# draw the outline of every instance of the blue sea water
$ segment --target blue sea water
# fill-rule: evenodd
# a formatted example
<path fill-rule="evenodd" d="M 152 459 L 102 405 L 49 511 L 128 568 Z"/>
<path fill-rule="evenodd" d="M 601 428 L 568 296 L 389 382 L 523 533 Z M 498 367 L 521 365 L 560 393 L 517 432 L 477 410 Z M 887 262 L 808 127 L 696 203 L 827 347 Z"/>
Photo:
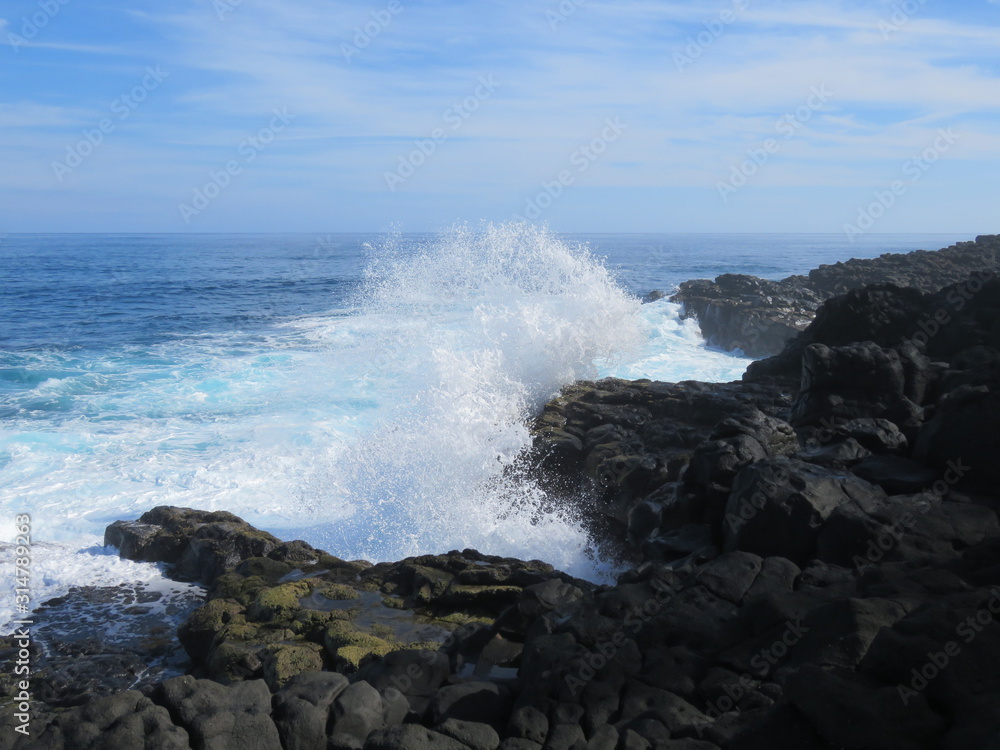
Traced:
<path fill-rule="evenodd" d="M 606 572 L 576 520 L 546 512 L 542 491 L 531 480 L 505 471 L 529 442 L 525 420 L 568 381 L 605 375 L 725 381 L 739 378 L 749 360 L 705 347 L 694 321 L 681 321 L 676 306 L 664 301 L 642 306 L 637 298 L 653 289 L 671 290 L 683 280 L 734 272 L 777 278 L 852 257 L 943 247 L 972 237 L 943 235 L 870 235 L 851 245 L 840 235 L 561 235 L 529 226 L 457 227 L 441 235 L 8 235 L 0 245 L 0 543 L 14 540 L 14 514 L 31 514 L 36 545 L 35 599 L 62 594 L 68 585 L 156 576 L 152 568 L 124 562 L 99 547 L 104 526 L 161 504 L 230 510 L 284 538 L 302 538 L 343 558 L 389 559 L 472 546 L 485 552 L 545 560 L 572 573 L 596 579 Z M 0 623 L 8 610 L 7 592 L 0 592 Z"/>

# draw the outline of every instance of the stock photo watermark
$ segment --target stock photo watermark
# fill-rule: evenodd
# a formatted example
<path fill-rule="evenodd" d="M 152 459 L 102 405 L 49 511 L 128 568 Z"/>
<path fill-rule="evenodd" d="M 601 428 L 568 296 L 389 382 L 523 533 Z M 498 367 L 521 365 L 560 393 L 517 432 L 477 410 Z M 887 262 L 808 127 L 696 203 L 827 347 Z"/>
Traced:
<path fill-rule="evenodd" d="M 938 130 L 933 144 L 919 153 L 914 155 L 904 163 L 902 170 L 908 181 L 895 180 L 883 190 L 876 190 L 873 194 L 873 202 L 859 208 L 855 222 L 844 224 L 843 229 L 847 238 L 853 242 L 856 237 L 864 234 L 896 204 L 897 200 L 908 192 L 909 188 L 918 183 L 922 178 L 943 155 L 950 151 L 961 137 L 950 128 Z"/>
<path fill-rule="evenodd" d="M 208 180 L 201 187 L 193 189 L 191 201 L 187 203 L 180 203 L 177 208 L 185 223 L 189 224 L 192 218 L 204 211 L 232 182 L 233 178 L 242 173 L 244 166 L 254 161 L 296 117 L 289 113 L 287 106 L 280 109 L 272 109 L 273 115 L 268 125 L 262 128 L 255 134 L 246 138 L 236 149 L 243 161 L 231 159 L 222 168 L 210 171 Z"/>
<path fill-rule="evenodd" d="M 926 4 L 927 0 L 905 0 L 892 6 L 892 12 L 888 18 L 881 19 L 878 24 L 878 28 L 881 33 L 884 40 L 888 40 L 893 34 L 901 30 L 920 9 Z"/>
<path fill-rule="evenodd" d="M 12 635 L 15 652 L 12 663 L 15 680 L 14 709 L 13 717 L 16 723 L 13 727 L 15 732 L 28 736 L 30 731 L 32 698 L 30 691 L 31 659 L 31 628 L 33 621 L 25 617 L 31 610 L 31 540 L 32 528 L 30 515 L 20 514 L 15 517 L 14 577 L 13 582 L 15 617 L 21 616 L 11 623 L 17 628 Z"/>
<path fill-rule="evenodd" d="M 674 52 L 673 59 L 676 69 L 680 72 L 695 64 L 716 41 L 724 35 L 728 27 L 738 20 L 737 13 L 747 10 L 750 6 L 750 0 L 730 0 L 734 9 L 723 9 L 715 19 L 704 23 L 704 30 L 693 36 L 689 36 L 683 52 Z"/>
<path fill-rule="evenodd" d="M 213 0 L 213 7 L 216 12 L 217 16 L 220 21 L 224 21 L 227 15 L 243 4 L 244 0 Z"/>
<path fill-rule="evenodd" d="M 955 633 L 957 640 L 950 640 L 942 646 L 940 651 L 929 651 L 926 655 L 927 661 L 919 668 L 913 667 L 910 682 L 897 684 L 897 692 L 904 706 L 924 690 L 947 669 L 951 662 L 962 654 L 963 646 L 968 646 L 988 627 L 993 624 L 1000 613 L 1000 588 L 994 587 L 991 591 L 992 596 L 975 614 L 967 617 L 956 626 Z"/>
<path fill-rule="evenodd" d="M 717 180 L 716 187 L 724 202 L 728 202 L 730 196 L 748 183 L 771 158 L 781 150 L 783 143 L 776 138 L 768 138 L 760 144 L 747 150 L 747 158 L 740 163 L 732 165 L 729 180 Z M 791 138 L 832 98 L 833 94 L 824 84 L 812 87 L 805 103 L 792 112 L 787 113 L 777 120 L 773 129 L 786 140 Z"/>
<path fill-rule="evenodd" d="M 627 128 L 627 124 L 622 123 L 619 117 L 605 119 L 605 127 L 599 136 L 578 148 L 570 155 L 569 162 L 575 170 L 563 169 L 551 180 L 540 183 L 540 190 L 533 196 L 525 199 L 525 208 L 523 214 L 514 214 L 511 218 L 518 221 L 535 220 L 561 196 L 565 189 L 575 184 L 578 177 L 586 172 L 590 167 L 607 149 L 610 144 L 618 140 Z"/>
<path fill-rule="evenodd" d="M 371 19 L 360 27 L 355 27 L 351 45 L 343 42 L 340 48 L 343 55 L 348 62 L 352 62 L 353 57 L 359 54 L 370 45 L 372 41 L 382 33 L 392 22 L 395 17 L 405 9 L 399 0 L 391 0 L 384 9 L 370 11 Z"/>
<path fill-rule="evenodd" d="M 585 4 L 586 0 L 561 0 L 556 9 L 547 9 L 545 15 L 551 30 L 554 31 L 571 16 L 575 14 L 580 7 Z"/>
<path fill-rule="evenodd" d="M 71 0 L 41 0 L 38 4 L 39 10 L 28 16 L 23 16 L 19 35 L 12 32 L 7 32 L 7 40 L 17 54 L 21 47 L 28 46 L 30 41 L 36 38 L 41 30 L 47 27 L 50 23 Z"/>
<path fill-rule="evenodd" d="M 104 117 L 93 127 L 82 131 L 83 138 L 75 144 L 66 147 L 66 156 L 60 161 L 53 161 L 51 166 L 58 182 L 62 183 L 66 175 L 71 174 L 105 141 L 105 137 L 115 132 L 119 123 L 127 120 L 152 91 L 156 90 L 169 75 L 158 66 L 146 68 L 146 74 L 139 83 L 127 92 L 114 99 L 109 105 L 111 112 L 116 118 Z"/>
<path fill-rule="evenodd" d="M 393 192 L 419 169 L 436 152 L 441 144 L 449 139 L 482 105 L 486 101 L 490 99 L 502 84 L 494 79 L 493 74 L 478 77 L 476 86 L 472 94 L 448 107 L 442 115 L 442 119 L 447 127 L 435 127 L 427 137 L 414 141 L 415 148 L 407 154 L 398 157 L 398 167 L 393 171 L 386 171 L 383 176 L 389 190 Z"/>

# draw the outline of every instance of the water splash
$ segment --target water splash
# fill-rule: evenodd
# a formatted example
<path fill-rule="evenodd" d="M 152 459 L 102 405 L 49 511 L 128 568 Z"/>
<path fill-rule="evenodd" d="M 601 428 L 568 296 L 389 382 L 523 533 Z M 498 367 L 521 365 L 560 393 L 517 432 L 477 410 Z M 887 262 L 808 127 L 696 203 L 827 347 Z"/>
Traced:
<path fill-rule="evenodd" d="M 530 478 L 509 476 L 506 471 L 531 443 L 526 422 L 565 383 L 596 376 L 599 364 L 637 352 L 642 339 L 638 300 L 621 289 L 606 269 L 584 247 L 568 245 L 548 231 L 524 224 L 501 224 L 476 230 L 460 227 L 428 244 L 405 251 L 391 242 L 373 250 L 359 315 L 384 322 L 381 334 L 370 341 L 372 379 L 399 382 L 402 372 L 410 391 L 376 428 L 356 441 L 331 450 L 328 467 L 317 476 L 303 499 L 318 517 L 330 517 L 320 545 L 342 555 L 382 560 L 469 546 L 488 553 L 543 559 L 565 570 L 593 578 L 597 567 L 585 531 L 571 517 L 545 510 L 544 494 Z"/>

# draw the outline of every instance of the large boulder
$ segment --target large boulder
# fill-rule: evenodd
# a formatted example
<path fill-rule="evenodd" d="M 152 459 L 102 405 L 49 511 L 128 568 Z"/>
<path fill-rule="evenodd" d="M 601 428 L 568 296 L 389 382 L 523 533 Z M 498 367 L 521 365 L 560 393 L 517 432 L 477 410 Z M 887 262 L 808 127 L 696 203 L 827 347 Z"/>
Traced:
<path fill-rule="evenodd" d="M 801 565 L 814 558 L 821 529 L 834 510 L 846 504 L 868 503 L 886 498 L 884 491 L 853 475 L 835 471 L 794 459 L 779 457 L 762 460 L 744 469 L 737 477 L 727 505 L 724 523 L 725 548 L 753 553 L 762 557 L 781 556 Z"/>

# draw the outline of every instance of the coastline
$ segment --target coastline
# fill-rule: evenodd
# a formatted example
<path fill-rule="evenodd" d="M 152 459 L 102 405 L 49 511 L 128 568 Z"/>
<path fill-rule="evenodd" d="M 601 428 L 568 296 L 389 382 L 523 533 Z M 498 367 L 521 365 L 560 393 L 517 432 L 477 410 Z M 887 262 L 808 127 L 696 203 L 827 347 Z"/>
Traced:
<path fill-rule="evenodd" d="M 1000 721 L 977 709 L 1000 703 L 1000 688 L 987 670 L 1000 654 L 1000 637 L 965 623 L 1000 613 L 1000 529 L 997 522 L 996 440 L 987 430 L 997 410 L 1000 334 L 995 266 L 932 293 L 881 285 L 856 289 L 817 306 L 817 316 L 779 355 L 755 364 L 739 384 L 603 381 L 570 385 L 535 422 L 535 465 L 570 497 L 588 497 L 586 512 L 633 566 L 613 587 L 596 587 L 539 564 L 481 556 L 470 550 L 378 565 L 338 560 L 299 542 L 283 543 L 229 515 L 155 511 L 141 522 L 114 523 L 106 536 L 126 557 L 180 564 L 182 575 L 209 585 L 208 601 L 183 625 L 181 638 L 200 679 L 181 677 L 96 701 L 104 710 L 69 708 L 53 718 L 39 747 L 98 747 L 73 739 L 119 732 L 128 747 L 244 746 L 252 735 L 261 747 L 474 747 L 534 750 L 546 747 L 782 748 L 863 747 L 983 747 L 1000 733 Z M 430 619 L 439 647 L 400 635 L 421 618 Z M 977 238 L 994 253 L 998 237 Z"/>

